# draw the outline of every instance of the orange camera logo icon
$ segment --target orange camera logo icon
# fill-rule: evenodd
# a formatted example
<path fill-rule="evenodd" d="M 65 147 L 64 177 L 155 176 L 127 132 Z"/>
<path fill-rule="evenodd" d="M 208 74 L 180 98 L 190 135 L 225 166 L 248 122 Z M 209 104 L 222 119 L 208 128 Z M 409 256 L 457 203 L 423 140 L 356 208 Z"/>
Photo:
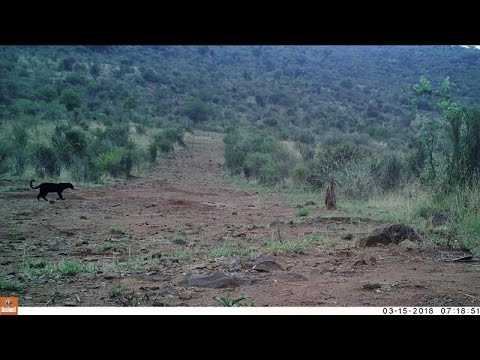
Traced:
<path fill-rule="evenodd" d="M 5 315 L 18 315 L 18 297 L 0 297 L 0 316 Z"/>

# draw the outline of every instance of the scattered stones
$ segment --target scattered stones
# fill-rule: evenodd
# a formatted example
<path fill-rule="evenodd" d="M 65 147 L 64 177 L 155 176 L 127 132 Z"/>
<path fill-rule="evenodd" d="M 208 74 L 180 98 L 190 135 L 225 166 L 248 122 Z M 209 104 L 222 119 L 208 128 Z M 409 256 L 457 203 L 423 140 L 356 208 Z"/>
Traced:
<path fill-rule="evenodd" d="M 269 255 L 261 255 L 255 260 L 253 268 L 251 269 L 260 272 L 262 272 L 283 271 L 284 267 L 277 262 L 273 256 Z"/>
<path fill-rule="evenodd" d="M 152 306 L 157 307 L 166 307 L 170 306 L 168 304 L 164 302 L 157 301 L 153 303 Z"/>
<path fill-rule="evenodd" d="M 351 250 L 345 249 L 340 249 L 342 250 L 338 251 L 338 255 L 340 256 L 349 257 L 353 256 L 353 252 Z"/>
<path fill-rule="evenodd" d="M 208 266 L 207 265 L 206 263 L 200 263 L 202 264 L 198 264 L 194 266 L 193 265 L 193 269 L 204 269 Z"/>
<path fill-rule="evenodd" d="M 218 263 L 212 263 L 210 264 L 209 264 L 205 267 L 209 270 L 214 270 L 220 267 L 222 265 Z"/>
<path fill-rule="evenodd" d="M 375 292 L 378 293 L 387 292 L 391 291 L 391 290 L 393 286 L 389 284 L 382 284 L 380 288 L 375 289 Z"/>
<path fill-rule="evenodd" d="M 223 273 L 219 272 L 214 272 L 216 273 L 207 274 L 193 275 L 188 278 L 182 282 L 182 286 L 189 287 L 200 287 L 217 288 L 236 287 L 240 286 L 242 282 L 241 280 L 230 277 Z"/>
<path fill-rule="evenodd" d="M 323 275 L 327 273 L 331 273 L 335 271 L 335 267 L 333 264 L 325 263 L 323 264 L 322 264 L 315 269 L 314 269 L 310 272 L 310 276 L 316 276 Z"/>
<path fill-rule="evenodd" d="M 465 256 L 451 260 L 454 262 L 475 262 L 475 258 L 474 260 L 473 256 Z"/>
<path fill-rule="evenodd" d="M 368 265 L 366 261 L 364 259 L 360 259 L 360 260 L 355 261 L 353 265 L 354 266 Z"/>
<path fill-rule="evenodd" d="M 347 234 L 347 235 L 342 238 L 342 239 L 347 240 L 351 240 L 353 239 L 353 235 L 351 234 Z"/>
<path fill-rule="evenodd" d="M 383 286 L 381 284 L 377 283 L 368 283 L 363 285 L 363 289 L 370 290 L 374 290 L 379 289 Z"/>
<path fill-rule="evenodd" d="M 407 251 L 414 250 L 418 249 L 418 244 L 415 243 L 409 240 L 403 240 L 398 246 Z"/>
<path fill-rule="evenodd" d="M 149 291 L 155 291 L 160 289 L 160 287 L 158 286 L 143 286 L 139 288 L 140 290 Z"/>
<path fill-rule="evenodd" d="M 323 268 L 319 269 L 312 269 L 314 270 L 310 271 L 309 276 L 314 277 L 320 276 L 324 275 L 328 273 L 332 273 L 334 271 L 334 267 L 333 269 L 327 268 Z"/>
<path fill-rule="evenodd" d="M 425 262 L 423 261 L 425 260 L 420 257 L 416 256 L 414 257 L 407 260 L 406 259 L 406 263 L 418 263 Z"/>
<path fill-rule="evenodd" d="M 271 222 L 269 226 L 270 226 L 270 228 L 281 226 L 285 224 L 283 220 L 279 219 L 277 219 L 272 222 Z"/>
<path fill-rule="evenodd" d="M 287 272 L 283 273 L 279 273 L 276 277 L 278 279 L 289 282 L 306 281 L 308 281 L 308 278 L 300 274 L 292 272 Z"/>
<path fill-rule="evenodd" d="M 171 278 L 169 275 L 165 274 L 155 274 L 157 275 L 147 276 L 146 279 L 149 280 L 161 282 L 169 281 Z"/>
<path fill-rule="evenodd" d="M 234 258 L 230 263 L 226 264 L 226 268 L 227 267 L 229 272 L 242 272 L 242 271 L 250 268 L 249 264 L 244 264 L 241 260 L 240 258 Z"/>
<path fill-rule="evenodd" d="M 192 294 L 189 292 L 181 292 L 183 293 L 179 293 L 178 295 L 181 300 L 188 300 L 192 299 Z"/>

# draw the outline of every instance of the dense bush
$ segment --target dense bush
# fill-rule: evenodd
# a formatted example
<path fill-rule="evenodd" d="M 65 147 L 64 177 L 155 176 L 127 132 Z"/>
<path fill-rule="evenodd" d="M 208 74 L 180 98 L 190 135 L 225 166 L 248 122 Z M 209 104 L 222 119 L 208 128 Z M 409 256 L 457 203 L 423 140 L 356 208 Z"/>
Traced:
<path fill-rule="evenodd" d="M 46 145 L 40 145 L 33 151 L 33 155 L 35 170 L 36 175 L 42 178 L 46 176 L 52 177 L 59 176 L 61 170 L 59 161 L 54 150 Z"/>
<path fill-rule="evenodd" d="M 255 134 L 236 130 L 232 130 L 225 138 L 225 153 L 227 166 L 233 174 L 242 174 L 248 179 L 255 179 L 266 185 L 274 185 L 289 177 L 294 165 L 293 157 L 275 137 L 266 133 L 260 132 Z"/>
<path fill-rule="evenodd" d="M 114 147 L 108 151 L 99 155 L 95 160 L 95 165 L 98 170 L 101 174 L 105 175 L 109 174 L 115 177 L 122 175 L 128 176 L 127 165 L 127 158 L 128 154 L 126 149 L 122 148 Z"/>

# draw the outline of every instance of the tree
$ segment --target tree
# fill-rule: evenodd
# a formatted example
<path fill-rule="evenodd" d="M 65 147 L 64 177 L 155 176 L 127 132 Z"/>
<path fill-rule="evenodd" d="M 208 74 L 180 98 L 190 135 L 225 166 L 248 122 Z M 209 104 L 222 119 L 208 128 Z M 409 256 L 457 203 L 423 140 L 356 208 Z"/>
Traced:
<path fill-rule="evenodd" d="M 62 93 L 60 97 L 60 103 L 64 104 L 66 108 L 68 111 L 72 111 L 76 108 L 80 107 L 81 105 L 81 100 L 79 94 L 74 91 L 70 89 L 65 89 Z"/>
<path fill-rule="evenodd" d="M 75 60 L 73 57 L 68 57 L 64 59 L 61 64 L 61 70 L 67 71 L 71 71 L 73 69 L 73 65 L 74 65 L 76 61 Z"/>
<path fill-rule="evenodd" d="M 96 79 L 100 74 L 101 70 L 100 66 L 96 63 L 94 63 L 90 68 L 90 74 Z"/>
<path fill-rule="evenodd" d="M 199 101 L 199 100 L 195 100 L 189 103 L 188 103 L 184 109 L 184 114 L 188 116 L 195 124 L 207 121 L 209 117 L 209 111 L 205 104 Z"/>
<path fill-rule="evenodd" d="M 53 86 L 51 85 L 44 85 L 38 89 L 38 93 L 37 94 L 38 98 L 47 102 L 51 102 L 53 100 L 57 97 L 57 92 Z"/>
<path fill-rule="evenodd" d="M 451 84 L 448 77 L 444 80 L 440 90 L 433 90 L 428 79 L 422 77 L 419 84 L 415 85 L 413 89 L 417 98 L 426 95 L 433 95 L 438 101 L 438 107 L 442 113 L 441 117 L 436 118 L 424 117 L 420 134 L 421 143 L 427 156 L 425 160 L 428 161 L 428 167 L 434 180 L 437 176 L 435 158 L 436 154 L 444 153 L 446 158 L 446 174 L 448 174 L 449 185 L 464 184 L 473 179 L 480 169 L 480 108 L 471 108 L 462 106 L 451 99 L 450 90 Z M 439 146 L 441 142 L 446 143 L 446 147 Z"/>

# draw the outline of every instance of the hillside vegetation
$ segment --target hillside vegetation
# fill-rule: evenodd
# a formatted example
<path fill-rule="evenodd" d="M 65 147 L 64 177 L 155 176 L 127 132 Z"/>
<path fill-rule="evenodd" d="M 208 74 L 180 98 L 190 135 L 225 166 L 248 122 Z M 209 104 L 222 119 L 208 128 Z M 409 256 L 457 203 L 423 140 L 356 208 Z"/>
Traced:
<path fill-rule="evenodd" d="M 416 201 L 402 220 L 418 224 L 418 219 L 427 220 L 440 211 L 450 210 L 449 244 L 471 250 L 478 248 L 480 227 L 477 200 L 480 156 L 480 119 L 476 103 L 480 93 L 480 51 L 472 48 L 440 46 L 1 46 L 0 52 L 0 175 L 4 179 L 59 179 L 102 184 L 112 178 L 127 178 L 182 145 L 185 131 L 196 129 L 225 132 L 225 164 L 233 175 L 264 186 L 322 192 L 328 175 L 334 174 L 342 198 L 365 202 L 394 194 Z"/>

